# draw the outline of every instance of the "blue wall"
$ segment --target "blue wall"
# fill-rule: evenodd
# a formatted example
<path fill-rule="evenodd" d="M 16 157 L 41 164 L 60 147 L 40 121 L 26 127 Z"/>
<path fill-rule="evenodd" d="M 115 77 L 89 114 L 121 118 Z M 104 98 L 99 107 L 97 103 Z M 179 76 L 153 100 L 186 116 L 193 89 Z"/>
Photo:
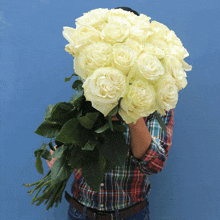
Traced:
<path fill-rule="evenodd" d="M 150 16 L 152 19 L 163 23 L 173 30 L 182 41 L 190 56 L 185 60 L 194 67 L 191 72 L 187 72 L 188 85 L 185 89 L 179 92 L 179 101 L 174 111 L 174 121 L 173 142 L 167 162 L 164 169 L 160 174 L 151 176 L 152 190 L 149 197 L 151 216 L 151 220 L 215 220 L 220 219 L 220 179 L 219 175 L 220 163 L 219 155 L 220 151 L 219 137 L 220 133 L 220 119 L 219 115 L 220 101 L 220 80 L 219 73 L 220 43 L 219 39 L 220 33 L 219 21 L 220 17 L 220 1 L 216 0 L 209 1 L 205 0 L 196 1 L 188 0 L 164 0 L 156 1 L 138 0 L 134 1 L 128 0 L 112 0 L 110 4 L 100 0 L 67 1 L 45 0 L 34 1 L 32 0 L 12 1 L 3 0 L 0 6 L 1 43 L 0 48 L 0 127 L 1 149 L 1 186 L 0 205 L 1 219 L 30 220 L 50 220 L 67 219 L 68 204 L 64 197 L 60 205 L 47 211 L 44 205 L 38 206 L 30 204 L 33 197 L 26 193 L 27 189 L 21 184 L 34 182 L 43 177 L 35 169 L 35 158 L 33 153 L 43 142 L 48 140 L 33 133 L 42 121 L 48 104 L 55 104 L 61 101 L 68 102 L 73 94 L 70 83 L 64 83 L 65 77 L 70 76 L 73 72 L 72 56 L 63 50 L 67 42 L 62 35 L 63 26 L 75 27 L 74 20 L 84 13 L 96 8 L 111 8 L 121 6 L 128 6 L 139 12 Z M 73 179 L 73 175 L 66 186 L 69 193 Z M 44 168 L 47 169 L 47 165 L 44 161 Z"/>

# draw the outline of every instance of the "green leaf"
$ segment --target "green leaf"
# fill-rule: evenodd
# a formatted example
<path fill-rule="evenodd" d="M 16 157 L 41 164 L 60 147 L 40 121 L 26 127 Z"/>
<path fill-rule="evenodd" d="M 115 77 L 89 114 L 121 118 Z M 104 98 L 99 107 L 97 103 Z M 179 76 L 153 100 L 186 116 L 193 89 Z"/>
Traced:
<path fill-rule="evenodd" d="M 127 128 L 123 125 L 113 124 L 114 131 L 115 130 L 123 133 L 127 132 Z"/>
<path fill-rule="evenodd" d="M 84 89 L 82 88 L 83 82 L 81 80 L 77 80 L 73 83 L 72 88 L 77 91 L 81 91 Z"/>
<path fill-rule="evenodd" d="M 42 161 L 40 156 L 40 152 L 38 150 L 36 161 L 36 165 L 37 171 L 41 174 L 43 174 L 43 168 Z"/>
<path fill-rule="evenodd" d="M 84 156 L 84 151 L 79 148 L 80 147 L 75 146 L 72 150 L 71 153 L 70 160 L 69 160 L 71 168 L 72 169 L 78 169 L 82 168 L 82 163 Z"/>
<path fill-rule="evenodd" d="M 101 133 L 105 131 L 110 128 L 110 124 L 108 123 L 105 124 L 105 125 L 94 131 L 97 133 Z"/>
<path fill-rule="evenodd" d="M 105 158 L 106 162 L 104 173 L 107 173 L 112 171 L 113 169 L 114 171 L 117 165 L 114 161 L 108 160 L 110 159 Z"/>
<path fill-rule="evenodd" d="M 81 116 L 82 118 L 82 110 L 78 113 L 77 118 L 78 120 Z"/>
<path fill-rule="evenodd" d="M 44 115 L 44 120 L 46 120 L 46 118 L 50 118 L 52 110 L 54 106 L 54 105 L 49 104 L 46 110 L 45 117 Z"/>
<path fill-rule="evenodd" d="M 59 158 L 54 162 L 52 167 L 51 170 L 51 185 L 53 186 L 58 183 L 66 179 L 71 175 L 71 171 L 68 165 L 67 166 L 67 162 L 65 158 L 61 157 Z"/>
<path fill-rule="evenodd" d="M 81 96 L 82 96 L 82 93 L 78 92 L 77 92 L 72 96 L 71 97 L 70 103 L 74 106 L 74 101 Z"/>
<path fill-rule="evenodd" d="M 38 152 L 42 152 L 42 151 L 47 149 L 47 145 L 44 141 L 40 148 L 35 151 L 34 152 L 36 158 L 38 156 Z"/>
<path fill-rule="evenodd" d="M 98 118 L 100 113 L 99 112 L 96 112 L 92 113 L 88 113 L 84 116 L 79 118 L 79 121 L 81 125 L 87 129 L 92 129 L 93 126 Z"/>
<path fill-rule="evenodd" d="M 34 133 L 35 133 L 44 137 L 48 138 L 52 138 L 57 136 L 57 135 L 60 131 L 62 127 L 58 124 L 52 122 L 46 121 L 44 121 L 37 129 Z"/>
<path fill-rule="evenodd" d="M 75 110 L 72 104 L 71 103 L 62 102 L 58 103 L 53 107 L 53 108 L 51 112 L 50 117 L 44 119 L 51 122 L 55 122 L 61 125 L 65 124 L 68 120 L 72 118 L 75 114 L 74 110 Z"/>
<path fill-rule="evenodd" d="M 63 143 L 75 143 L 77 140 L 73 137 L 79 132 L 78 129 L 79 121 L 77 119 L 73 118 L 74 119 L 71 119 L 67 122 L 65 123 L 60 132 L 57 136 L 56 139 L 57 140 Z"/>
<path fill-rule="evenodd" d="M 83 148 L 80 149 L 85 150 L 93 151 L 96 145 L 97 144 L 89 140 Z"/>
<path fill-rule="evenodd" d="M 74 105 L 77 110 L 79 108 L 80 109 L 82 105 L 86 100 L 84 95 L 81 95 L 81 96 L 76 99 L 75 98 Z"/>
<path fill-rule="evenodd" d="M 100 159 L 98 160 L 99 161 L 90 159 L 88 164 L 86 162 L 82 168 L 82 174 L 87 184 L 95 191 L 99 192 L 100 190 L 100 185 L 104 179 L 105 177 L 105 175 L 103 171 L 104 161 L 101 157 L 101 161 Z"/>
<path fill-rule="evenodd" d="M 84 146 L 88 140 L 92 133 L 88 130 L 81 126 L 79 122 L 76 118 L 71 119 L 65 123 L 60 132 L 55 139 L 63 143 L 75 143 L 79 145 L 80 147 L 84 147 Z"/>
<path fill-rule="evenodd" d="M 66 77 L 64 82 L 70 81 L 70 79 L 74 76 L 79 76 L 77 74 L 73 73 L 70 77 Z"/>
<path fill-rule="evenodd" d="M 113 164 L 115 164 L 119 166 L 122 166 L 124 163 L 126 159 L 129 147 L 130 146 L 126 144 L 126 140 L 124 134 L 120 132 L 113 132 L 109 130 L 109 131 L 105 133 L 105 138 L 101 148 L 100 149 L 100 154 L 102 154 L 105 158 L 106 159 L 110 160 Z"/>
<path fill-rule="evenodd" d="M 106 163 L 105 157 L 103 155 L 99 154 L 99 161 L 102 172 L 104 172 L 105 171 Z"/>
<path fill-rule="evenodd" d="M 166 126 L 164 122 L 161 118 L 159 114 L 159 112 L 158 114 L 156 110 L 153 114 L 156 118 L 161 127 L 165 132 L 167 135 L 167 130 Z"/>
<path fill-rule="evenodd" d="M 52 157 L 49 151 L 47 150 L 41 152 L 41 157 L 49 161 L 53 158 Z"/>
<path fill-rule="evenodd" d="M 51 150 L 54 151 L 55 151 L 55 149 L 52 143 L 53 143 L 52 140 L 52 138 L 49 144 L 48 144 Z"/>
<path fill-rule="evenodd" d="M 37 156 L 38 158 L 38 155 L 45 159 L 50 161 L 52 158 L 51 154 L 50 153 L 47 149 L 47 144 L 43 143 L 39 149 L 37 149 L 34 153 L 36 158 Z"/>
<path fill-rule="evenodd" d="M 53 158 L 57 158 L 62 156 L 63 152 L 67 149 L 67 146 L 63 146 L 65 145 L 61 146 L 55 150 L 52 156 Z"/>

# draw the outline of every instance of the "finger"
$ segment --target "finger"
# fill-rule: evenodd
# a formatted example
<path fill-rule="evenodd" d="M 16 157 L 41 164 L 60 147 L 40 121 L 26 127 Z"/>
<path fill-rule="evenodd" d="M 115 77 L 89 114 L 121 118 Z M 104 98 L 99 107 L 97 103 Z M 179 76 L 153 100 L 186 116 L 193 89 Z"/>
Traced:
<path fill-rule="evenodd" d="M 51 164 L 47 159 L 46 161 L 47 163 L 49 168 L 51 169 L 52 165 Z"/>
<path fill-rule="evenodd" d="M 115 116 L 114 115 L 111 119 L 114 121 L 120 120 Z"/>

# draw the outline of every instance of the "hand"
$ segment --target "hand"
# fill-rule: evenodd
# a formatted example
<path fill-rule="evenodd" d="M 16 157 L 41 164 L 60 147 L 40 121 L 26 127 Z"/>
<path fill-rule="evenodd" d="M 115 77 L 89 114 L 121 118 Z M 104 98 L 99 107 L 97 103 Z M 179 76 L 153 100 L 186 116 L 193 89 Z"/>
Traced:
<path fill-rule="evenodd" d="M 56 158 L 52 158 L 52 160 L 50 161 L 46 160 L 47 163 L 50 169 L 51 170 L 53 163 L 58 159 Z M 51 155 L 52 155 L 54 151 L 50 150 Z M 56 149 L 56 145 L 54 148 Z"/>

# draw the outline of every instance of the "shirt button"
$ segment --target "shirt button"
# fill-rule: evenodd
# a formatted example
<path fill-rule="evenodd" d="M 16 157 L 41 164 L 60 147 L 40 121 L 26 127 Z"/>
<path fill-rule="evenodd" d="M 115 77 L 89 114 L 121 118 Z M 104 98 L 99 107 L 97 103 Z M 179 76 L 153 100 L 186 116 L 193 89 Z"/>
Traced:
<path fill-rule="evenodd" d="M 104 186 L 104 183 L 102 183 L 99 185 Z"/>

